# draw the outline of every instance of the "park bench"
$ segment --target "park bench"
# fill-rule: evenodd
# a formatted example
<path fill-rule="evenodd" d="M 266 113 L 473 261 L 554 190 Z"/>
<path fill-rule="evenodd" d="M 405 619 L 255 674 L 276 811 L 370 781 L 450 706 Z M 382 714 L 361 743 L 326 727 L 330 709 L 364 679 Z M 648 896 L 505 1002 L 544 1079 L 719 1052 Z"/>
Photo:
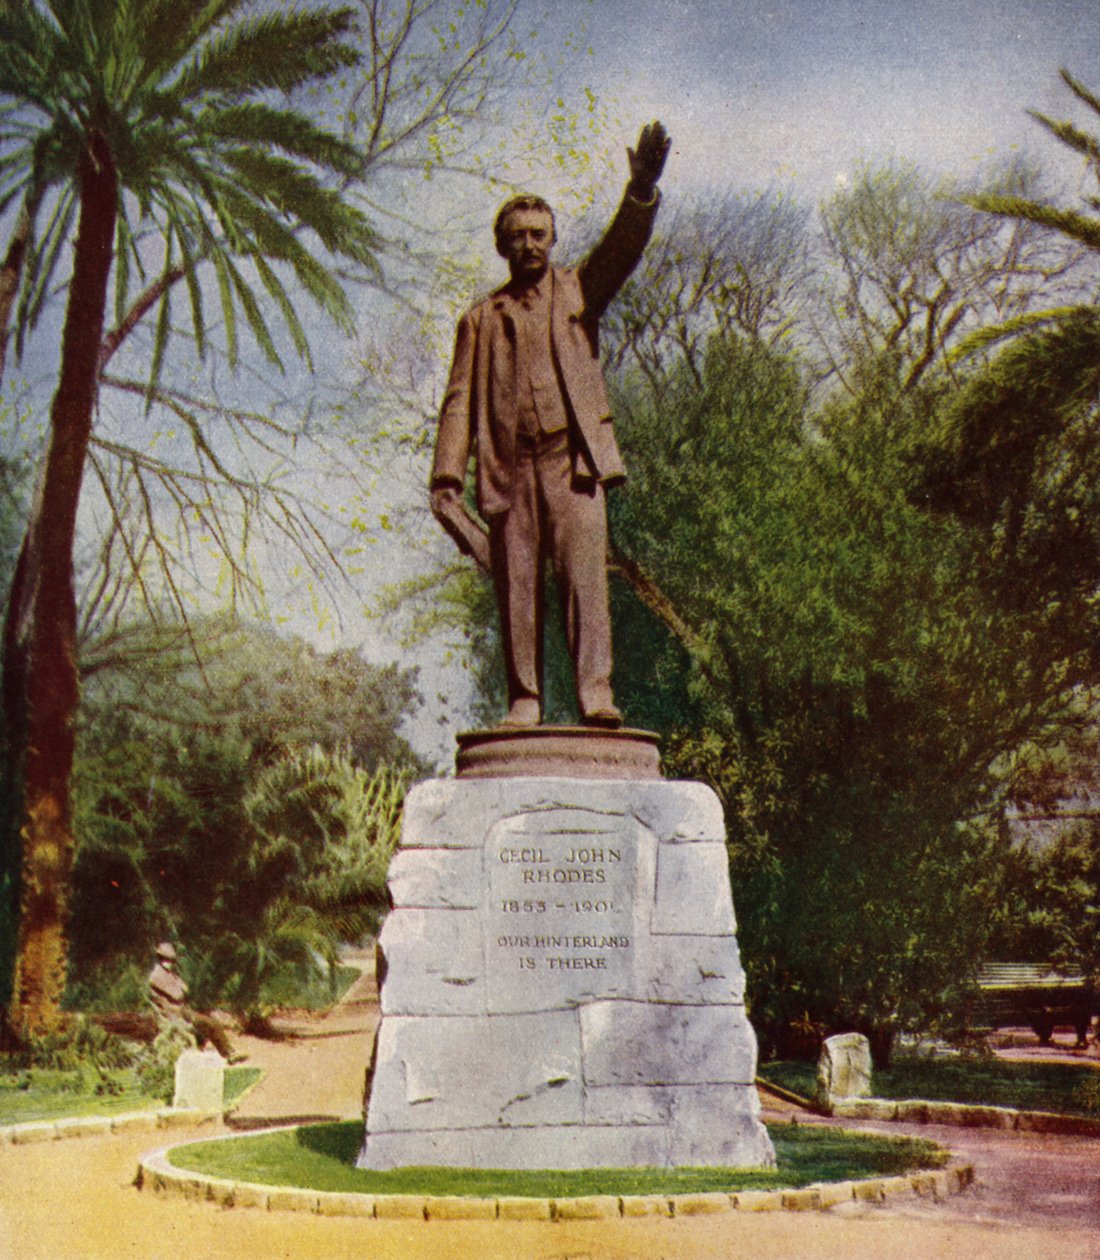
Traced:
<path fill-rule="evenodd" d="M 1049 1045 L 1055 1026 L 1071 1025 L 1076 1033 L 1078 1047 L 1084 1047 L 1093 1015 L 1100 1012 L 1100 995 L 1081 973 L 1068 969 L 1058 970 L 1047 964 L 1017 963 L 992 963 L 982 968 L 978 977 L 980 999 L 975 1013 L 976 1023 L 992 1028 L 1026 1025 L 1033 1029 L 1043 1045 Z"/>

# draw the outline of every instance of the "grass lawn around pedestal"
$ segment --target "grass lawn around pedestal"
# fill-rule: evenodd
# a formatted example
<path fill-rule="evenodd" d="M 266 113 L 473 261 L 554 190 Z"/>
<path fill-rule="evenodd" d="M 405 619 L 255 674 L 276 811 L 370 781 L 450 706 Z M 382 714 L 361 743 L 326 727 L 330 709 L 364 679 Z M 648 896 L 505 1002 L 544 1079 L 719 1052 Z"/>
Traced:
<path fill-rule="evenodd" d="M 161 1108 L 167 1105 L 164 1099 L 143 1093 L 136 1073 L 132 1069 L 84 1070 L 55 1071 L 31 1069 L 17 1074 L 0 1076 L 0 1125 L 5 1126 L 37 1121 L 50 1121 L 68 1117 L 109 1116 L 131 1112 Z M 258 1067 L 227 1067 L 222 1103 L 228 1108 L 257 1082 L 262 1074 Z"/>
<path fill-rule="evenodd" d="M 876 1098 L 903 1100 L 914 1099 L 994 1106 L 1100 1118 L 1100 1065 L 1010 1061 L 970 1057 L 923 1059 L 898 1057 L 889 1069 L 873 1071 L 871 1091 Z M 777 1061 L 760 1064 L 759 1078 L 811 1100 L 816 1088 L 816 1064 L 796 1061 Z"/>
<path fill-rule="evenodd" d="M 949 1157 L 943 1148 L 927 1140 L 881 1136 L 789 1124 L 768 1126 L 778 1159 L 777 1169 L 689 1168 L 672 1169 L 650 1168 L 524 1171 L 447 1168 L 404 1168 L 383 1172 L 357 1169 L 354 1164 L 364 1137 L 361 1121 L 314 1125 L 238 1138 L 194 1143 L 172 1149 L 167 1155 L 173 1167 L 229 1180 L 334 1192 L 467 1196 L 570 1197 L 589 1195 L 675 1194 L 797 1188 L 819 1182 L 897 1175 L 913 1170 L 942 1167 Z"/>

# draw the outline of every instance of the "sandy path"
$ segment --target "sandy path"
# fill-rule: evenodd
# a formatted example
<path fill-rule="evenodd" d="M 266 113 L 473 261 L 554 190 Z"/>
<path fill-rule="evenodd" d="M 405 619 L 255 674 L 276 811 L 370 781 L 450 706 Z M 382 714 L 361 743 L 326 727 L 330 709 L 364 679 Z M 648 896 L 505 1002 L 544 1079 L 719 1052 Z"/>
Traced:
<path fill-rule="evenodd" d="M 1042 1138 L 989 1130 L 918 1129 L 969 1155 L 978 1169 L 978 1188 L 940 1205 L 909 1199 L 884 1206 L 860 1205 L 829 1213 L 781 1213 L 593 1223 L 404 1223 L 316 1217 L 298 1213 L 222 1209 L 139 1193 L 131 1185 L 139 1157 L 158 1144 L 157 1135 L 133 1133 L 0 1149 L 0 1259 L 5 1260 L 236 1260 L 407 1260 L 482 1257 L 486 1260 L 764 1260 L 897 1260 L 1032 1260 L 1055 1252 L 1060 1260 L 1096 1260 L 1100 1253 L 1100 1140 Z M 269 1072 L 265 1082 L 241 1103 L 242 1118 L 261 1124 L 297 1116 L 345 1117 L 360 1114 L 363 1077 L 377 1012 L 368 975 L 354 986 L 345 1004 L 324 1019 L 294 1021 L 292 1039 L 274 1043 L 240 1039 L 251 1061 Z M 221 1132 L 221 1125 L 164 1134 L 174 1143 Z M 876 1126 L 896 1133 L 900 1126 Z"/>

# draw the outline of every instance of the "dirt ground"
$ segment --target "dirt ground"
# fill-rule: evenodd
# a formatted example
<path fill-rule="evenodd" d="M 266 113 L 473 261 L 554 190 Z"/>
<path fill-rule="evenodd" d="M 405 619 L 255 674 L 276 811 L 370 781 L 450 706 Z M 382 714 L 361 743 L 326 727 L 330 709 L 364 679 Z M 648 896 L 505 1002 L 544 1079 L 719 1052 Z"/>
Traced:
<path fill-rule="evenodd" d="M 482 1257 L 486 1260 L 766 1260 L 902 1260 L 1028 1260 L 1056 1253 L 1058 1260 L 1100 1259 L 1100 1140 L 926 1126 L 915 1129 L 968 1156 L 976 1167 L 977 1185 L 962 1195 L 938 1205 L 914 1198 L 878 1205 L 852 1205 L 826 1213 L 766 1213 L 610 1222 L 400 1222 L 315 1217 L 301 1213 L 219 1208 L 140 1193 L 132 1184 L 139 1157 L 162 1143 L 150 1132 L 100 1136 L 0 1149 L 0 1259 L 5 1260 L 242 1260 L 407 1260 Z M 363 1081 L 377 1009 L 369 976 L 363 976 L 336 1011 L 322 1019 L 301 1019 L 286 1025 L 287 1039 L 273 1043 L 240 1038 L 250 1062 L 267 1070 L 265 1079 L 241 1104 L 234 1128 L 307 1118 L 346 1118 L 360 1115 Z M 213 1125 L 170 1133 L 172 1144 L 225 1131 Z M 768 1119 L 804 1122 L 809 1118 L 769 1103 Z M 894 1132 L 903 1126 L 870 1126 Z"/>

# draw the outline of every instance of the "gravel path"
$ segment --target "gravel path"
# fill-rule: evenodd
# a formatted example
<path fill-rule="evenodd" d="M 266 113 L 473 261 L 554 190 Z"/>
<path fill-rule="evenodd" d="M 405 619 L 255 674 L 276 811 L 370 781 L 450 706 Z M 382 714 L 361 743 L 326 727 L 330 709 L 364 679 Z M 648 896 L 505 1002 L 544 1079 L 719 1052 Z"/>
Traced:
<path fill-rule="evenodd" d="M 977 1170 L 978 1186 L 944 1203 L 930 1203 L 914 1198 L 878 1205 L 854 1204 L 826 1213 L 768 1213 L 593 1223 L 366 1221 L 244 1209 L 230 1210 L 137 1192 L 131 1185 L 139 1157 L 159 1142 L 149 1132 L 100 1136 L 20 1147 L 0 1146 L 0 1259 L 5 1260 L 369 1260 L 692 1260 L 766 1260 L 1032 1260 L 1054 1254 L 1060 1260 L 1100 1259 L 1100 1140 L 952 1128 L 879 1124 L 859 1127 L 927 1134 L 970 1158 Z M 272 1043 L 240 1038 L 251 1063 L 266 1069 L 267 1077 L 241 1104 L 235 1125 L 257 1126 L 304 1117 L 357 1117 L 376 1010 L 371 977 L 365 974 L 338 1009 L 322 1019 L 299 1019 L 286 1024 L 288 1039 Z M 174 1144 L 224 1131 L 219 1124 L 163 1135 Z M 769 1102 L 768 1120 L 807 1122 L 809 1118 Z"/>

